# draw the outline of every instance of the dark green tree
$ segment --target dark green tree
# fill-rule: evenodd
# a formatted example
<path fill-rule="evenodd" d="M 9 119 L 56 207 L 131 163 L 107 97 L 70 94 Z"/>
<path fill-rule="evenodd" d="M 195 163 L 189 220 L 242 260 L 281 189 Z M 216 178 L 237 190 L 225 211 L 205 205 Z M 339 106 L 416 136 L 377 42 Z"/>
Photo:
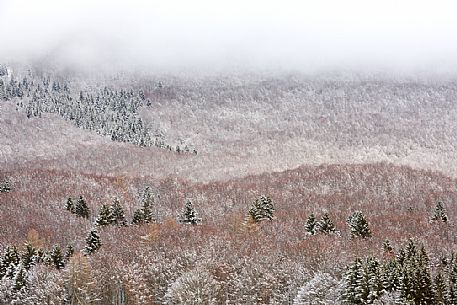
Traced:
<path fill-rule="evenodd" d="M 38 253 L 36 249 L 29 243 L 26 243 L 25 248 L 22 252 L 20 256 L 21 256 L 21 260 L 23 263 L 24 268 L 27 270 L 29 270 L 31 266 L 32 266 L 36 263 L 37 259 L 37 255 Z"/>
<path fill-rule="evenodd" d="M 110 208 L 111 212 L 111 224 L 114 224 L 120 226 L 125 226 L 127 223 L 125 218 L 125 214 L 122 206 L 118 198 L 115 198 Z"/>
<path fill-rule="evenodd" d="M 96 229 L 92 229 L 88 234 L 86 238 L 86 245 L 84 249 L 84 251 L 86 255 L 90 255 L 92 254 L 99 249 L 102 245 L 100 237 Z"/>
<path fill-rule="evenodd" d="M 58 269 L 63 269 L 65 266 L 64 256 L 63 255 L 60 246 L 56 245 L 55 245 L 51 251 L 49 255 L 50 259 L 50 261 L 55 268 Z"/>
<path fill-rule="evenodd" d="M 336 228 L 333 222 L 330 218 L 328 213 L 324 213 L 321 217 L 319 221 L 316 225 L 316 232 L 325 233 L 323 234 L 328 234 L 336 232 Z"/>
<path fill-rule="evenodd" d="M 90 211 L 88 207 L 86 202 L 82 196 L 80 196 L 76 204 L 75 205 L 75 214 L 81 217 L 85 218 L 89 218 L 90 214 Z"/>
<path fill-rule="evenodd" d="M 100 211 L 97 217 L 96 216 L 95 225 L 98 226 L 105 226 L 111 224 L 112 220 L 112 211 L 110 207 L 108 205 L 104 204 L 103 204 L 100 209 Z"/>
<path fill-rule="evenodd" d="M 434 292 L 436 305 L 445 305 L 450 304 L 452 303 L 448 303 L 447 296 L 447 292 L 446 283 L 444 278 L 441 272 L 438 272 L 435 277 L 434 280 L 434 284 L 433 288 Z"/>
<path fill-rule="evenodd" d="M 316 230 L 317 222 L 314 214 L 310 214 L 310 215 L 307 220 L 305 225 L 305 229 L 310 235 L 314 235 L 316 232 Z"/>
<path fill-rule="evenodd" d="M 64 257 L 65 262 L 68 262 L 73 255 L 74 253 L 74 247 L 70 244 L 68 245 L 67 246 L 65 250 Z"/>
<path fill-rule="evenodd" d="M 153 208 L 155 203 L 154 200 L 154 196 L 149 187 L 146 187 L 144 191 L 141 199 L 142 205 L 142 207 L 134 211 L 132 222 L 134 224 L 139 224 L 150 223 L 155 221 L 153 214 Z"/>
<path fill-rule="evenodd" d="M 201 218 L 198 217 L 198 213 L 197 212 L 193 206 L 192 202 L 189 200 L 187 200 L 185 205 L 181 213 L 178 218 L 179 223 L 196 225 L 202 221 Z"/>
<path fill-rule="evenodd" d="M 442 202 L 440 201 L 436 203 L 435 209 L 432 218 L 433 221 L 438 221 L 447 222 L 448 220 L 447 212 Z"/>
<path fill-rule="evenodd" d="M 69 197 L 66 202 L 65 207 L 65 209 L 71 212 L 71 213 L 75 213 L 75 206 L 71 198 Z"/>
<path fill-rule="evenodd" d="M 272 220 L 274 218 L 273 214 L 275 210 L 275 208 L 270 197 L 266 196 L 261 196 L 261 197 L 255 200 L 252 204 L 248 212 L 250 217 L 255 223 L 259 223 L 260 221 L 268 219 L 268 220 Z"/>
<path fill-rule="evenodd" d="M 364 215 L 359 211 L 355 211 L 347 220 L 347 224 L 349 225 L 351 232 L 351 236 L 354 237 L 358 237 L 367 238 L 371 236 L 371 231 L 368 225 L 368 223 Z"/>

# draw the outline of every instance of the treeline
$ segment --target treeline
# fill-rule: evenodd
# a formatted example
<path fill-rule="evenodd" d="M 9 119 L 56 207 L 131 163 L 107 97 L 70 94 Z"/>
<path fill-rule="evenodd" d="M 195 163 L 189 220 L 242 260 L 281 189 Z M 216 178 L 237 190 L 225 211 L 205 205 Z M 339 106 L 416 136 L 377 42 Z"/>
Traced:
<path fill-rule="evenodd" d="M 93 131 L 101 135 L 110 137 L 112 141 L 132 143 L 144 147 L 154 146 L 180 153 L 197 153 L 197 151 L 184 144 L 173 145 L 167 142 L 163 133 L 147 126 L 139 114 L 139 108 L 151 106 L 151 101 L 146 98 L 142 90 L 124 89 L 113 89 L 105 86 L 92 88 L 82 84 L 73 83 L 69 80 L 62 81 L 58 80 L 52 80 L 50 76 L 39 78 L 30 74 L 19 80 L 12 75 L 9 81 L 0 78 L 0 100 L 16 100 L 16 110 L 25 112 L 28 118 L 35 117 L 41 117 L 43 113 L 51 113 L 56 114 L 68 121 L 72 122 L 77 127 Z M 80 90 L 73 89 L 78 86 L 83 86 Z"/>

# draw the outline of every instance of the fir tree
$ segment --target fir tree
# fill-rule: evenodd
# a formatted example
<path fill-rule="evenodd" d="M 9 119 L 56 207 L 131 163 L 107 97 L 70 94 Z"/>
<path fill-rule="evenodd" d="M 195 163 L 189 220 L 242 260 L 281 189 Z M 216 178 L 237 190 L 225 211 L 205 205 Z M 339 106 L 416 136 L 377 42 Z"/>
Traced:
<path fill-rule="evenodd" d="M 82 196 L 80 196 L 75 206 L 75 214 L 81 217 L 85 218 L 89 218 L 90 212 L 90 211 L 85 200 L 84 200 Z"/>
<path fill-rule="evenodd" d="M 100 209 L 99 215 L 97 217 L 95 221 L 95 225 L 98 226 L 104 226 L 108 225 L 112 223 L 112 212 L 111 208 L 107 205 L 103 204 Z"/>
<path fill-rule="evenodd" d="M 20 257 L 17 248 L 14 246 L 7 246 L 4 252 L 3 256 L 0 261 L 0 279 L 4 277 L 5 276 L 11 277 L 13 275 L 14 267 L 18 265 L 20 261 Z"/>
<path fill-rule="evenodd" d="M 66 202 L 65 207 L 65 209 L 71 212 L 71 213 L 75 213 L 75 206 L 71 198 L 69 197 Z"/>
<path fill-rule="evenodd" d="M 125 216 L 124 211 L 122 207 L 118 198 L 115 198 L 110 208 L 111 212 L 111 224 L 114 224 L 120 226 L 125 226 L 126 224 Z"/>
<path fill-rule="evenodd" d="M 13 279 L 14 281 L 14 285 L 13 289 L 17 291 L 22 289 L 22 288 L 26 286 L 27 282 L 27 271 L 26 269 L 21 262 L 15 267 Z"/>
<path fill-rule="evenodd" d="M 196 225 L 201 222 L 201 218 L 198 217 L 198 214 L 193 206 L 192 202 L 189 200 L 187 200 L 185 205 L 181 213 L 178 218 L 179 223 Z"/>
<path fill-rule="evenodd" d="M 371 236 L 371 231 L 369 228 L 368 223 L 364 215 L 360 211 L 356 211 L 347 219 L 347 223 L 351 229 L 351 233 L 352 237 L 359 237 L 366 238 Z"/>
<path fill-rule="evenodd" d="M 136 211 L 135 209 L 132 220 L 132 224 L 140 225 L 144 223 L 145 223 L 144 216 L 144 214 L 143 209 L 137 209 Z"/>
<path fill-rule="evenodd" d="M 24 268 L 27 270 L 36 263 L 37 257 L 37 251 L 30 243 L 26 243 L 25 248 L 21 254 L 21 260 L 23 263 Z"/>
<path fill-rule="evenodd" d="M 74 253 L 74 247 L 70 244 L 68 245 L 67 246 L 64 254 L 64 258 L 65 262 L 68 262 L 73 255 Z"/>
<path fill-rule="evenodd" d="M 336 232 L 336 228 L 333 222 L 330 218 L 328 213 L 324 213 L 319 221 L 316 225 L 316 231 L 321 233 L 328 234 Z"/>
<path fill-rule="evenodd" d="M 271 220 L 273 219 L 273 214 L 275 210 L 274 206 L 270 197 L 266 196 L 261 196 L 261 197 L 255 200 L 252 204 L 249 210 L 249 215 L 252 220 L 256 223 L 258 223 L 261 221 L 266 219 Z"/>
<path fill-rule="evenodd" d="M 58 269 L 63 269 L 65 266 L 64 257 L 61 250 L 60 246 L 56 245 L 55 245 L 49 255 L 50 259 L 50 261 L 55 268 Z"/>
<path fill-rule="evenodd" d="M 433 221 L 441 221 L 446 223 L 448 220 L 447 212 L 442 202 L 438 201 L 435 207 L 435 209 L 432 218 Z"/>
<path fill-rule="evenodd" d="M 100 237 L 96 229 L 92 229 L 89 233 L 86 238 L 86 245 L 84 249 L 86 255 L 90 255 L 99 249 L 101 246 L 102 245 Z"/>
<path fill-rule="evenodd" d="M 305 227 L 306 231 L 311 235 L 314 235 L 316 232 L 316 226 L 317 224 L 316 219 L 314 214 L 311 214 L 308 218 L 306 222 Z"/>
<path fill-rule="evenodd" d="M 155 221 L 153 214 L 154 196 L 151 192 L 149 187 L 146 187 L 143 193 L 141 201 L 142 202 L 142 206 L 141 208 L 134 211 L 134 213 L 132 221 L 133 224 L 137 224 L 150 223 L 154 221 Z"/>
<path fill-rule="evenodd" d="M 384 243 L 383 241 L 383 248 L 384 254 L 393 254 L 394 252 L 392 245 L 391 245 L 389 240 L 388 239 L 385 239 Z"/>
<path fill-rule="evenodd" d="M 436 305 L 445 305 L 450 304 L 447 300 L 447 290 L 445 281 L 443 275 L 439 272 L 438 272 L 435 277 L 434 282 L 434 286 L 433 286 Z"/>

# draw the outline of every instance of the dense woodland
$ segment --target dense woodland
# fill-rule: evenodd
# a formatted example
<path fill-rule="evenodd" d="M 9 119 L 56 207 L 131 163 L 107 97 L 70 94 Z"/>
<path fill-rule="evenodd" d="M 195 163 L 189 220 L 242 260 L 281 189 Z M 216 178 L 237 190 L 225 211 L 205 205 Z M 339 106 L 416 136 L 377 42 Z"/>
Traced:
<path fill-rule="evenodd" d="M 369 304 L 457 304 L 457 209 L 457 175 L 453 174 L 453 150 L 456 85 L 453 81 L 339 79 L 286 77 L 279 79 L 261 76 L 254 78 L 201 78 L 194 81 L 169 77 L 106 78 L 96 80 L 24 69 L 12 73 L 0 68 L 0 133 L 0 304 Z M 423 157 L 425 166 L 414 166 Z"/>

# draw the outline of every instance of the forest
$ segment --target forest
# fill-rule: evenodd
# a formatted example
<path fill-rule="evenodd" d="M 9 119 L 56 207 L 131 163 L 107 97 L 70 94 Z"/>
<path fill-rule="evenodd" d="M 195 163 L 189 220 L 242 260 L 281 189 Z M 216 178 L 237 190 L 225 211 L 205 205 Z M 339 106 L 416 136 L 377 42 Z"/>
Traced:
<path fill-rule="evenodd" d="M 194 304 L 457 304 L 457 225 L 456 110 L 457 84 L 452 78 L 405 78 L 359 75 L 225 75 L 195 77 L 123 73 L 91 77 L 36 67 L 1 65 L 0 70 L 0 304 Z"/>

